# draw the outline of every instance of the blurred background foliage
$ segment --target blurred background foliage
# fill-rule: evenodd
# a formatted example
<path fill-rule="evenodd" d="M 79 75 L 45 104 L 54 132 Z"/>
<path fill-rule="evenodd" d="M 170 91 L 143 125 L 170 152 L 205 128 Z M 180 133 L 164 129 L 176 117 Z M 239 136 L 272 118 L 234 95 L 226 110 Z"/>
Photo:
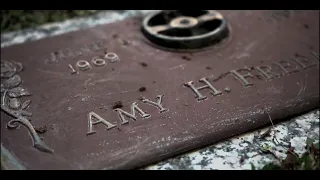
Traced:
<path fill-rule="evenodd" d="M 31 28 L 47 23 L 57 22 L 76 17 L 81 17 L 91 15 L 96 13 L 100 10 L 1 10 L 1 32 L 5 32 L 17 30 L 27 28 Z"/>

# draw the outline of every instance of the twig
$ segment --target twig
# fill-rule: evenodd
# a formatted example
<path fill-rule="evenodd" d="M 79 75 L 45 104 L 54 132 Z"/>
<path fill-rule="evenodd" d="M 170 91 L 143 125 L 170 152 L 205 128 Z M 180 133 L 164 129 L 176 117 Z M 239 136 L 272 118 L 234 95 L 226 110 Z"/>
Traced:
<path fill-rule="evenodd" d="M 275 127 L 271 118 L 268 112 L 266 111 L 265 111 L 267 114 L 271 123 L 273 127 L 274 129 Z"/>
<path fill-rule="evenodd" d="M 257 138 L 261 139 L 264 138 L 270 134 L 273 127 L 274 130 L 275 127 L 269 114 L 267 111 L 265 111 L 267 114 L 272 125 L 272 128 L 268 128 L 268 130 L 266 131 Z"/>
<path fill-rule="evenodd" d="M 267 114 L 272 125 L 272 128 L 275 129 L 275 127 L 271 118 L 270 113 L 269 115 L 268 111 L 265 111 Z M 275 139 L 279 145 L 280 144 L 276 137 L 273 137 L 274 141 Z"/>
<path fill-rule="evenodd" d="M 267 128 L 269 129 L 266 131 L 257 138 L 261 139 L 264 138 L 270 134 L 271 130 L 271 128 Z"/>

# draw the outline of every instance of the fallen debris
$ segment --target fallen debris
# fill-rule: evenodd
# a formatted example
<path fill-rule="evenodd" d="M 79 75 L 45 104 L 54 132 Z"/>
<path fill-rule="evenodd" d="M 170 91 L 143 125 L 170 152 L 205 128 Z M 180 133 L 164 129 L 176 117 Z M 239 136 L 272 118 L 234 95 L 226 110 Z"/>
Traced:
<path fill-rule="evenodd" d="M 231 92 L 231 88 L 227 87 L 224 89 L 226 93 L 227 91 L 228 93 Z"/>
<path fill-rule="evenodd" d="M 182 56 L 181 58 L 185 60 L 190 61 L 192 59 L 190 57 L 186 56 Z"/>
<path fill-rule="evenodd" d="M 278 166 L 275 161 L 268 164 L 267 164 L 260 170 L 320 170 L 320 155 L 319 142 L 315 144 L 313 139 L 307 138 L 306 143 L 306 148 L 307 150 L 300 158 L 298 154 L 294 152 L 294 148 L 292 147 L 288 148 L 286 158 L 282 160 L 281 158 L 277 157 L 275 153 L 269 148 L 271 147 L 261 147 L 261 149 L 264 153 L 268 153 L 272 155 L 278 160 L 279 164 Z M 255 170 L 255 168 L 252 164 L 251 170 Z"/>
<path fill-rule="evenodd" d="M 118 101 L 114 103 L 113 108 L 113 109 L 122 108 L 123 106 L 122 102 L 120 101 Z"/>
<path fill-rule="evenodd" d="M 271 128 L 268 128 L 265 132 L 261 133 L 258 138 L 261 139 L 262 139 L 270 135 L 271 132 Z"/>
<path fill-rule="evenodd" d="M 34 127 L 34 128 L 36 132 L 41 134 L 46 132 L 47 131 L 47 127 L 45 124 L 44 126 L 36 127 Z"/>
<path fill-rule="evenodd" d="M 143 62 L 142 62 L 139 64 L 143 67 L 147 67 L 149 65 L 147 63 Z"/>
<path fill-rule="evenodd" d="M 140 86 L 139 91 L 142 92 L 146 91 L 146 87 L 141 87 Z"/>

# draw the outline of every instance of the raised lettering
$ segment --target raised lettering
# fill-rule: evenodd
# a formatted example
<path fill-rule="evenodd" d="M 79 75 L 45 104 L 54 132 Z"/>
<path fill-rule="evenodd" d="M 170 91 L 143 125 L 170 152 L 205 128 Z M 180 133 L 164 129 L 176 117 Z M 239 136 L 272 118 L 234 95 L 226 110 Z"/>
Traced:
<path fill-rule="evenodd" d="M 110 52 L 105 55 L 105 59 L 107 59 L 112 63 L 119 61 L 120 61 L 120 60 L 117 54 Z"/>
<path fill-rule="evenodd" d="M 70 63 L 69 65 L 68 65 L 71 70 L 71 74 L 77 73 L 77 72 Z"/>
<path fill-rule="evenodd" d="M 253 83 L 249 83 L 245 78 L 249 77 L 253 78 L 253 75 L 250 73 L 251 69 L 247 67 L 243 68 L 245 69 L 231 70 L 230 72 L 234 77 L 242 83 L 245 87 L 253 85 Z M 246 74 L 242 75 L 237 71 L 250 71 Z"/>
<path fill-rule="evenodd" d="M 152 115 L 150 115 L 146 113 L 138 107 L 136 102 L 134 102 L 133 104 L 132 102 L 131 109 L 131 114 L 119 108 L 118 108 L 113 111 L 116 111 L 118 113 L 121 123 L 121 124 L 125 124 L 129 122 L 129 121 L 124 118 L 124 115 L 132 119 L 132 120 L 136 120 L 137 118 L 135 112 L 136 111 L 140 114 L 142 118 L 147 118 L 151 116 Z"/>
<path fill-rule="evenodd" d="M 280 76 L 280 75 L 271 71 L 272 67 L 271 69 L 271 66 L 256 66 L 255 69 L 259 71 L 264 77 L 265 75 L 266 80 L 270 80 L 278 76 Z"/>
<path fill-rule="evenodd" d="M 58 62 L 58 60 L 55 54 L 57 53 L 54 52 L 49 55 L 51 55 L 50 62 Z"/>
<path fill-rule="evenodd" d="M 103 59 L 98 57 L 94 57 L 92 60 L 92 63 L 96 66 L 100 67 L 106 65 L 106 61 Z"/>
<path fill-rule="evenodd" d="M 84 53 L 80 50 L 76 51 L 75 52 L 76 57 L 82 56 L 83 54 Z"/>
<path fill-rule="evenodd" d="M 76 65 L 78 68 L 79 69 L 83 71 L 85 71 L 91 68 L 91 65 L 89 64 L 90 63 L 84 60 L 79 60 L 76 64 Z"/>
<path fill-rule="evenodd" d="M 292 70 L 293 69 L 289 70 L 289 69 L 293 67 L 292 64 L 291 64 L 287 61 L 281 60 L 283 61 L 281 61 L 274 63 L 274 64 L 280 68 L 284 73 L 284 75 L 299 71 L 299 70 L 296 66 L 296 68 Z"/>
<path fill-rule="evenodd" d="M 310 62 L 304 57 L 299 57 L 301 58 L 296 57 L 291 59 L 296 62 L 298 64 L 304 69 L 310 68 L 311 67 L 315 65 L 317 64 L 314 62 L 310 64 L 307 64 Z"/>
<path fill-rule="evenodd" d="M 91 50 L 94 51 L 99 51 L 105 48 L 104 45 L 103 41 L 96 41 L 98 42 L 93 42 L 91 46 Z"/>
<path fill-rule="evenodd" d="M 198 81 L 206 84 L 206 85 L 196 88 L 193 84 L 193 81 L 188 82 L 184 84 L 187 87 L 191 88 L 191 89 L 196 95 L 197 100 L 200 101 L 206 99 L 207 97 L 202 95 L 199 91 L 200 90 L 207 88 L 209 88 L 212 92 L 210 93 L 214 96 L 221 94 L 222 94 L 222 91 L 218 90 L 215 88 L 213 86 L 206 78 L 202 78 Z"/>
<path fill-rule="evenodd" d="M 76 50 L 71 51 L 68 47 L 68 49 L 60 50 L 50 53 L 50 55 L 51 57 L 45 60 L 46 62 L 53 63 L 58 63 L 60 59 L 61 60 L 65 59 L 78 57 L 83 55 L 87 53 L 90 53 L 99 51 L 104 50 L 106 49 L 105 45 L 103 41 L 97 41 L 87 45 L 83 45 L 83 46 Z"/>
<path fill-rule="evenodd" d="M 72 52 L 68 49 L 64 50 L 60 50 L 53 53 L 52 54 L 52 59 L 53 57 L 54 55 L 56 59 L 63 59 L 72 58 L 73 56 Z"/>
<path fill-rule="evenodd" d="M 156 97 L 157 101 L 157 102 L 150 101 L 150 100 L 143 97 L 142 102 L 143 102 L 150 105 L 156 106 L 160 111 L 160 113 L 162 113 L 168 111 L 169 109 L 163 107 L 162 105 L 162 101 L 163 95 L 159 95 Z"/>
<path fill-rule="evenodd" d="M 90 47 L 89 46 L 91 45 L 84 45 L 84 46 L 80 48 L 81 55 L 84 53 L 90 53 L 91 51 Z"/>
<path fill-rule="evenodd" d="M 96 125 L 102 123 L 107 126 L 107 130 L 113 128 L 117 126 L 110 123 L 104 119 L 94 112 L 89 112 L 88 117 L 88 130 L 87 135 L 90 135 L 95 133 L 97 132 L 93 130 L 93 125 Z M 93 118 L 97 119 L 97 121 L 93 122 Z"/>

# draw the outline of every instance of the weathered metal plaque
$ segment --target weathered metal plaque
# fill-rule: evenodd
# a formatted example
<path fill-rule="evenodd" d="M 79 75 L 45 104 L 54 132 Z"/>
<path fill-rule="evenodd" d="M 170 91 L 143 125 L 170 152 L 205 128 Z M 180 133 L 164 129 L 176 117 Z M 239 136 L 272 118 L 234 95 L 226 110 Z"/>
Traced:
<path fill-rule="evenodd" d="M 1 49 L 1 166 L 6 169 L 127 169 L 138 168 L 185 151 L 193 149 L 257 128 L 278 120 L 319 107 L 319 11 L 218 11 L 228 22 L 228 36 L 220 42 L 202 49 L 185 52 L 168 51 L 149 41 L 141 30 L 143 20 L 140 16 L 119 22 Z"/>

